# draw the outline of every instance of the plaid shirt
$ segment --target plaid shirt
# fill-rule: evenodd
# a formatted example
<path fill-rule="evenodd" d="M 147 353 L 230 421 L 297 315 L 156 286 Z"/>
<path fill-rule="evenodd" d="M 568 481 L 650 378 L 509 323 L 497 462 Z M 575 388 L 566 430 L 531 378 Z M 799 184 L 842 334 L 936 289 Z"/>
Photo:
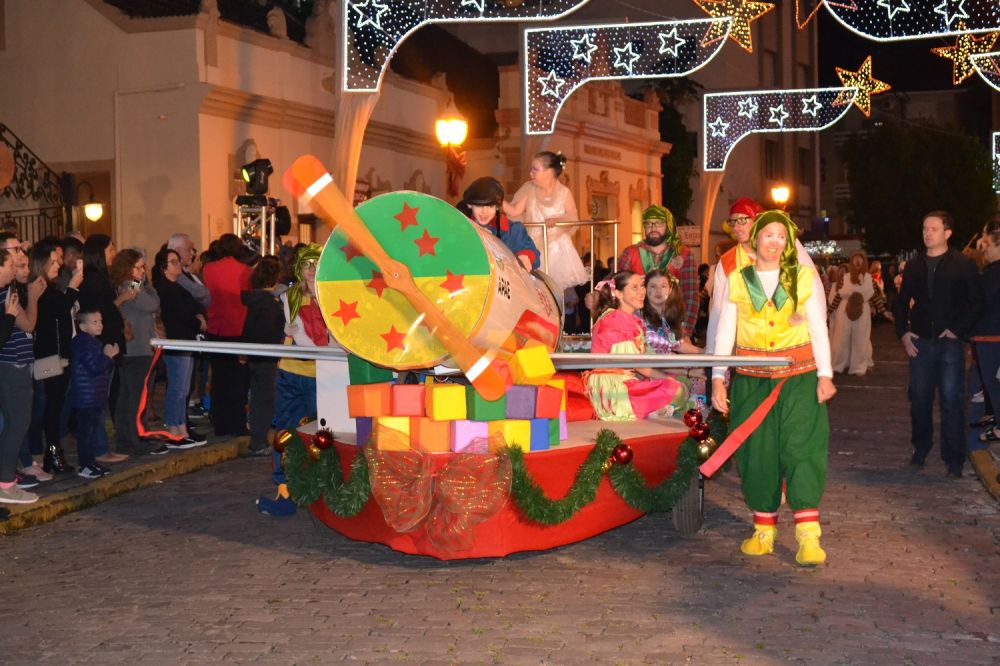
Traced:
<path fill-rule="evenodd" d="M 683 262 L 678 269 L 673 261 L 666 262 L 667 269 L 679 282 L 685 306 L 684 335 L 689 337 L 692 333 L 697 319 L 700 299 L 699 292 L 699 281 L 696 261 L 693 255 L 687 247 L 682 245 L 679 252 Z M 647 272 L 641 260 L 640 247 L 653 254 L 645 242 L 625 247 L 617 263 L 618 270 L 627 270 L 644 276 Z"/>

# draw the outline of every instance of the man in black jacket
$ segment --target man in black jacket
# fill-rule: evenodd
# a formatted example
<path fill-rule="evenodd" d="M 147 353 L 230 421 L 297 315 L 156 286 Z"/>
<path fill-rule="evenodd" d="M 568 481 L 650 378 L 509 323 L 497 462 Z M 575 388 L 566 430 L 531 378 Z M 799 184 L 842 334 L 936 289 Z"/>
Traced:
<path fill-rule="evenodd" d="M 899 296 L 894 310 L 896 331 L 910 360 L 911 441 L 914 448 L 910 464 L 922 467 L 933 443 L 933 406 L 935 389 L 938 393 L 941 415 L 941 455 L 950 477 L 961 477 L 966 456 L 964 402 L 964 343 L 976 321 L 982 305 L 974 263 L 947 245 L 955 227 L 953 217 L 945 211 L 933 211 L 923 218 L 923 240 L 927 250 L 906 264 Z"/>

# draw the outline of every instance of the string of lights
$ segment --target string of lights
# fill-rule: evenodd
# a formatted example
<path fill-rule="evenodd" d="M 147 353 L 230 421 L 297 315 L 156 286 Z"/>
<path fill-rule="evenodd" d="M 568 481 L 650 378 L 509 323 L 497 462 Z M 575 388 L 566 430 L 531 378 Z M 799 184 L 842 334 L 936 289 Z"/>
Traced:
<path fill-rule="evenodd" d="M 893 41 L 996 31 L 1000 30 L 1000 3 L 995 0 L 850 0 L 850 2 L 825 0 L 826 6 L 835 19 L 849 30 L 869 39 L 880 41 Z"/>
<path fill-rule="evenodd" d="M 549 0 L 545 2 L 523 3 L 503 2 L 499 0 L 345 0 L 342 13 L 344 41 L 343 48 L 343 90 L 347 92 L 377 92 L 389 60 L 406 37 L 424 24 L 442 22 L 547 21 L 562 17 L 585 5 L 589 0 Z"/>
<path fill-rule="evenodd" d="M 724 33 L 733 22 L 728 18 L 723 18 L 534 29 L 524 30 L 524 54 L 523 65 L 525 126 L 528 134 L 546 134 L 552 132 L 560 110 L 568 97 L 579 87 L 591 80 L 643 79 L 686 76 L 701 68 L 721 50 L 724 39 L 706 45 L 704 37 L 708 32 L 722 29 Z"/>
<path fill-rule="evenodd" d="M 1000 90 L 1000 52 L 974 54 L 970 55 L 970 61 L 975 69 L 984 81 L 999 92 Z"/>

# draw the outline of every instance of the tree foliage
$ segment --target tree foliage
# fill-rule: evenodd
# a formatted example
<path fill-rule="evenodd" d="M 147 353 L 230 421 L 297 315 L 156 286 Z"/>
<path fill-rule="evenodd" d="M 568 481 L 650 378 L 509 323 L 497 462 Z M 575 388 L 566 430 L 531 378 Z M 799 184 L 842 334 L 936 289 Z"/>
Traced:
<path fill-rule="evenodd" d="M 952 238 L 953 244 L 962 245 L 988 220 L 996 205 L 992 185 L 992 158 L 977 138 L 938 126 L 905 124 L 887 121 L 867 132 L 853 136 L 843 147 L 843 156 L 847 166 L 850 195 L 846 216 L 853 228 L 863 230 L 866 249 L 872 254 L 890 253 L 922 248 L 921 220 L 928 211 L 943 209 L 952 213 L 957 223 Z"/>
<path fill-rule="evenodd" d="M 696 157 L 696 150 L 692 140 L 692 135 L 684 123 L 682 113 L 678 110 L 685 104 L 698 99 L 701 85 L 689 79 L 662 79 L 654 87 L 663 107 L 659 117 L 659 127 L 661 139 L 672 146 L 670 153 L 662 157 L 661 164 L 663 205 L 669 209 L 677 220 L 685 219 L 693 199 L 691 180 L 695 173 L 694 165 Z"/>

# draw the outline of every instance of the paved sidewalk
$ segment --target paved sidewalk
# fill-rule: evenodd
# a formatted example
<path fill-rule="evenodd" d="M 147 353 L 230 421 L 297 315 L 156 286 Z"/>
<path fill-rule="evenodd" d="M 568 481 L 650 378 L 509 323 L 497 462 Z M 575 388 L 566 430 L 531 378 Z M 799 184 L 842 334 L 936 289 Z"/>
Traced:
<path fill-rule="evenodd" d="M 0 654 L 5 664 L 406 663 L 599 664 L 1000 664 L 1000 508 L 973 474 L 950 480 L 935 456 L 921 472 L 910 468 L 905 358 L 885 325 L 875 331 L 877 368 L 868 378 L 838 377 L 840 392 L 832 407 L 831 467 L 823 512 L 828 565 L 814 570 L 795 567 L 792 528 L 783 508 L 776 555 L 755 560 L 738 555 L 738 543 L 750 530 L 734 473 L 708 483 L 706 527 L 693 538 L 679 538 L 669 527 L 669 517 L 654 515 L 577 545 L 497 560 L 445 562 L 396 554 L 383 547 L 348 541 L 313 521 L 305 511 L 287 520 L 258 515 L 253 499 L 272 490 L 267 459 L 237 459 L 146 487 L 50 522 L 0 538 L 0 571 L 6 602 L 0 611 Z"/>

